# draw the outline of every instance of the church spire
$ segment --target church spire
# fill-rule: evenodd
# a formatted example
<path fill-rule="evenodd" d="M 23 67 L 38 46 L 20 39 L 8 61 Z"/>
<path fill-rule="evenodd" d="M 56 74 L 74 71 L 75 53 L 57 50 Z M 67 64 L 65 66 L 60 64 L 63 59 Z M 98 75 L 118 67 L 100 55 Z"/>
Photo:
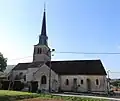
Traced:
<path fill-rule="evenodd" d="M 44 11 L 42 24 L 41 35 L 45 35 L 46 37 L 46 14 L 45 7 L 45 3 L 44 6 Z"/>
<path fill-rule="evenodd" d="M 44 13 L 46 9 L 46 4 L 44 2 Z"/>
<path fill-rule="evenodd" d="M 45 4 L 44 5 L 44 11 L 43 16 L 42 25 L 41 34 L 39 38 L 39 44 L 46 45 L 47 45 L 47 40 L 48 38 L 46 32 L 46 17 Z"/>

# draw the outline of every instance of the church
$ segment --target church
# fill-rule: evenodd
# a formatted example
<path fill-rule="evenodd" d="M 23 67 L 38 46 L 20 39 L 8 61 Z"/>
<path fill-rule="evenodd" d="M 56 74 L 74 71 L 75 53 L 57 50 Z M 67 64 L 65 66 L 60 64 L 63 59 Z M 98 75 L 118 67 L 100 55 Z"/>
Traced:
<path fill-rule="evenodd" d="M 76 60 L 58 61 L 51 61 L 51 52 L 55 50 L 51 50 L 48 45 L 48 38 L 46 28 L 46 11 L 44 10 L 43 14 L 42 27 L 40 37 L 39 35 L 39 40 L 38 44 L 34 45 L 33 57 L 33 61 L 32 62 L 24 63 L 18 63 L 12 70 L 12 79 L 16 80 L 20 76 L 22 77 L 19 79 L 26 83 L 28 83 L 32 81 L 38 81 L 38 90 L 40 90 L 56 92 L 62 91 L 67 92 L 106 92 L 107 90 L 107 80 L 106 76 L 107 74 L 101 60 L 98 59 L 94 60 Z"/>

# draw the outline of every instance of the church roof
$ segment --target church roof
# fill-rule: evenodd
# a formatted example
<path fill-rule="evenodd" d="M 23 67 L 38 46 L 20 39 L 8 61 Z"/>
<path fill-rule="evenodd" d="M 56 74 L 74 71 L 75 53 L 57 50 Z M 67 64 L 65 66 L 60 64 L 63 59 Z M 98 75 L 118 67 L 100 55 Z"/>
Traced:
<path fill-rule="evenodd" d="M 40 66 L 44 64 L 44 62 L 31 62 L 29 63 L 19 63 L 11 70 L 27 70 L 28 68 L 32 68 L 35 67 L 33 68 Z"/>
<path fill-rule="evenodd" d="M 106 72 L 103 66 L 101 61 L 99 60 L 74 60 L 70 61 L 52 61 L 52 65 L 51 66 L 52 70 L 53 70 L 57 73 L 63 75 L 80 75 L 78 74 L 83 75 L 106 75 Z"/>
<path fill-rule="evenodd" d="M 101 61 L 99 60 L 73 60 L 69 61 L 51 61 L 51 69 L 57 73 L 61 75 L 106 75 L 106 72 L 103 66 Z M 28 68 L 33 68 L 41 65 L 45 63 L 41 62 L 35 62 L 33 63 L 19 63 L 18 66 L 17 64 L 13 70 L 26 70 Z M 49 66 L 50 64 L 49 62 L 45 64 Z"/>
<path fill-rule="evenodd" d="M 11 70 L 26 70 L 31 63 L 19 63 Z"/>
<path fill-rule="evenodd" d="M 41 35 L 46 36 L 47 36 L 46 33 L 46 13 L 44 9 L 43 19 L 42 24 Z"/>

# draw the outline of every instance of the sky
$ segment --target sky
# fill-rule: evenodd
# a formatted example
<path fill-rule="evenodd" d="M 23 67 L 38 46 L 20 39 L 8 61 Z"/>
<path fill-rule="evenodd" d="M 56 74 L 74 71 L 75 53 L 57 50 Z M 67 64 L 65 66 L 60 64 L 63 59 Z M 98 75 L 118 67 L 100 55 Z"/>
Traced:
<path fill-rule="evenodd" d="M 33 53 L 34 45 L 38 43 L 39 37 L 41 30 L 43 13 L 44 9 L 44 1 L 46 4 L 46 11 L 47 29 L 48 41 L 50 48 L 54 48 L 55 50 L 52 60 L 73 60 L 96 59 L 101 59 L 102 62 L 106 70 L 111 70 L 111 75 L 117 75 L 114 77 L 120 77 L 120 73 L 112 73 L 113 72 L 120 72 L 120 54 L 113 55 L 107 54 L 108 55 L 98 54 L 88 54 L 90 55 L 82 54 L 68 54 L 56 53 L 59 52 L 114 52 L 119 53 L 120 51 L 120 14 L 120 5 L 119 7 L 120 1 L 118 0 L 0 0 L 0 52 L 3 52 L 4 57 L 8 58 L 8 65 L 12 65 L 16 64 L 20 62 L 31 62 Z"/>

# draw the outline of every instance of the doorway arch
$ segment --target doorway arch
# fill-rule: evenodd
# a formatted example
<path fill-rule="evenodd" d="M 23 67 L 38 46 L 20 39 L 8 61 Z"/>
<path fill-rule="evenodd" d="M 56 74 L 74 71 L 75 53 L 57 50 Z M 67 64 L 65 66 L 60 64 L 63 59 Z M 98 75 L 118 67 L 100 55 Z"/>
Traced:
<path fill-rule="evenodd" d="M 87 86 L 87 92 L 91 92 L 91 80 L 89 79 L 86 80 Z"/>
<path fill-rule="evenodd" d="M 44 74 L 41 78 L 41 84 L 47 84 L 47 79 L 45 75 Z"/>

